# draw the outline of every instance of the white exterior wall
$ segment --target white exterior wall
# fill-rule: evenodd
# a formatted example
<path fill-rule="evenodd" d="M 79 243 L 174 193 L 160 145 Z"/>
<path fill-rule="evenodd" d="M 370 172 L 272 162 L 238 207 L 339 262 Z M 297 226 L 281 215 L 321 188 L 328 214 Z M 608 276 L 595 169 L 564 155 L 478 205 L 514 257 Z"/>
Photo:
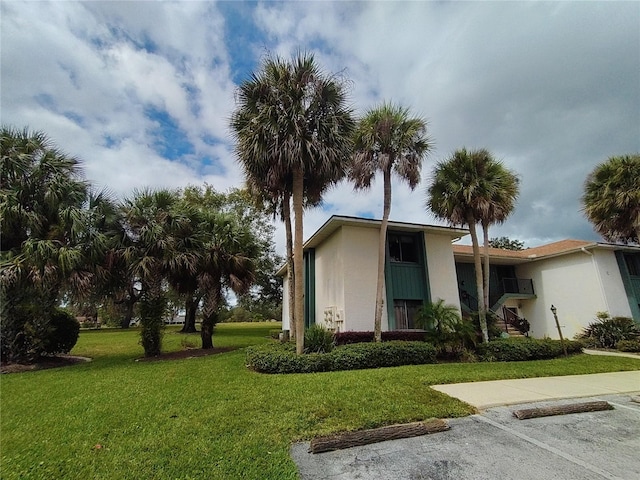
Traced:
<path fill-rule="evenodd" d="M 290 319 L 289 314 L 289 303 L 288 298 L 289 296 L 288 275 L 283 276 L 283 289 L 282 312 L 282 330 L 290 330 L 289 319 Z"/>
<path fill-rule="evenodd" d="M 598 277 L 603 292 L 606 310 L 611 316 L 624 316 L 631 317 L 632 313 L 626 293 L 614 251 L 608 250 L 595 250 L 590 253 L 594 254 L 593 260 L 597 269 Z"/>
<path fill-rule="evenodd" d="M 350 226 L 343 226 L 343 246 L 344 276 L 345 280 L 344 289 L 344 309 L 345 319 L 343 331 L 373 331 L 374 327 L 378 265 L 378 245 L 380 230 L 376 228 L 366 228 Z M 381 327 L 383 331 L 388 330 L 388 320 L 386 300 L 385 294 Z"/>
<path fill-rule="evenodd" d="M 606 305 L 594 263 L 588 254 L 580 252 L 516 266 L 516 273 L 519 278 L 533 278 L 536 301 L 522 301 L 522 313 L 531 325 L 531 336 L 537 338 L 548 337 L 558 339 L 559 337 L 553 315 L 550 309 L 552 303 L 556 308 L 564 338 L 571 339 L 595 318 L 596 312 L 606 310 Z"/>
<path fill-rule="evenodd" d="M 453 305 L 457 308 L 459 312 L 461 311 L 453 251 L 452 246 L 452 239 L 448 236 L 425 233 L 426 256 L 430 290 L 432 303 L 442 298 L 447 305 Z"/>
<path fill-rule="evenodd" d="M 339 228 L 327 239 L 319 246 L 315 250 L 315 290 L 316 322 L 330 328 L 335 328 L 335 325 L 324 324 L 324 313 L 325 309 L 333 307 L 337 313 L 344 312 L 345 307 L 344 302 L 344 253 L 343 249 L 344 239 L 343 228 Z M 340 330 L 345 330 L 341 326 Z"/>

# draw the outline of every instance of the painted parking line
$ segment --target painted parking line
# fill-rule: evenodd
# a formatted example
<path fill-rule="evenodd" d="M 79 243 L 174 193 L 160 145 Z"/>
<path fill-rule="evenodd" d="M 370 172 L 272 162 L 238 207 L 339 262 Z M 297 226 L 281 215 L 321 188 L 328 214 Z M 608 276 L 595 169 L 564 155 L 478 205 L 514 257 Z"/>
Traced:
<path fill-rule="evenodd" d="M 504 431 L 538 447 L 546 451 L 556 455 L 574 464 L 582 467 L 605 478 L 612 480 L 625 480 L 599 468 L 554 447 L 515 430 L 505 425 L 501 424 L 481 415 L 473 415 L 474 418 Z"/>

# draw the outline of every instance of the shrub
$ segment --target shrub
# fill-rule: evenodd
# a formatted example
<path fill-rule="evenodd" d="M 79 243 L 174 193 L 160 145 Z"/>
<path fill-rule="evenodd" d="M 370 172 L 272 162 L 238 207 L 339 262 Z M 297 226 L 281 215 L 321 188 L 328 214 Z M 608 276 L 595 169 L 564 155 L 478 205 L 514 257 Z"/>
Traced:
<path fill-rule="evenodd" d="M 640 353 L 640 339 L 635 339 L 631 340 L 622 340 L 617 343 L 617 349 L 624 352 L 635 352 Z"/>
<path fill-rule="evenodd" d="M 435 349 L 432 345 L 422 342 L 404 342 L 393 341 L 380 343 L 362 343 L 345 345 L 335 348 L 332 352 L 323 354 L 315 353 L 300 355 L 296 355 L 294 345 L 274 343 L 247 348 L 247 366 L 259 372 L 266 373 L 303 373 L 374 368 L 415 364 L 435 363 Z"/>
<path fill-rule="evenodd" d="M 480 344 L 476 348 L 477 353 L 481 361 L 523 361 L 555 358 L 563 355 L 564 351 L 560 340 L 526 338 L 522 339 L 516 338 L 509 338 L 505 339 L 500 339 Z M 567 349 L 567 353 L 580 353 L 582 350 L 581 342 L 565 340 L 565 345 Z"/>
<path fill-rule="evenodd" d="M 312 324 L 305 332 L 304 339 L 305 353 L 327 353 L 334 349 L 334 334 L 321 325 L 317 324 Z"/>
<path fill-rule="evenodd" d="M 589 341 L 593 347 L 606 348 L 616 348 L 617 343 L 623 340 L 631 340 L 640 335 L 640 329 L 631 317 L 610 317 L 608 313 L 604 312 L 598 312 L 596 321 L 588 325 L 577 337 L 577 339 Z"/>
<path fill-rule="evenodd" d="M 374 342 L 374 332 L 370 331 L 346 331 L 344 332 L 339 332 L 334 335 L 336 345 L 343 345 L 357 343 Z M 393 331 L 382 331 L 382 341 L 425 341 L 425 332 L 408 330 L 397 330 Z"/>
<path fill-rule="evenodd" d="M 438 350 L 439 355 L 443 356 L 456 358 L 463 349 L 476 346 L 476 331 L 472 322 L 467 320 L 462 319 L 456 308 L 452 305 L 445 305 L 444 300 L 440 299 L 436 302 L 425 305 L 419 312 L 416 319 L 416 324 L 427 330 L 426 340 L 435 345 Z"/>
<path fill-rule="evenodd" d="M 62 309 L 55 309 L 50 318 L 51 333 L 46 339 L 44 343 L 44 349 L 47 354 L 53 354 L 68 353 L 75 345 L 78 339 L 80 326 L 75 317 L 68 312 Z"/>

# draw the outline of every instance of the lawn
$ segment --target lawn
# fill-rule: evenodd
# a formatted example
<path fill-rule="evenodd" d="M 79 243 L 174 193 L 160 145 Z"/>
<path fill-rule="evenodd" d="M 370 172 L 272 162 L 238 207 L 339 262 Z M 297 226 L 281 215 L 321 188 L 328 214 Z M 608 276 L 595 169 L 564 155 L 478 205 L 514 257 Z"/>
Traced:
<path fill-rule="evenodd" d="M 73 354 L 95 358 L 92 362 L 70 367 L 0 376 L 0 476 L 4 479 L 198 479 L 296 479 L 296 469 L 288 454 L 291 442 L 337 431 L 360 429 L 435 417 L 448 418 L 469 415 L 473 408 L 428 387 L 433 384 L 496 379 L 588 373 L 640 369 L 640 360 L 628 358 L 580 355 L 564 359 L 514 363 L 429 365 L 300 375 L 261 375 L 245 369 L 243 347 L 268 340 L 268 332 L 280 324 L 219 324 L 214 335 L 215 346 L 235 346 L 239 350 L 206 357 L 157 362 L 135 362 L 142 354 L 137 330 L 83 331 Z M 164 351 L 175 351 L 199 342 L 197 336 L 178 335 L 173 328 L 166 331 Z"/>

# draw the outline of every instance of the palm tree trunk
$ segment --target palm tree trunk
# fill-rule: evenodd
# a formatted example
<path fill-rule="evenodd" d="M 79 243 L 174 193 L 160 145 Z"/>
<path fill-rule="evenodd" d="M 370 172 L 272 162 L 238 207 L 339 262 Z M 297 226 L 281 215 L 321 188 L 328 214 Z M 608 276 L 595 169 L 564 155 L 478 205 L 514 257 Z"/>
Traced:
<path fill-rule="evenodd" d="M 133 317 L 135 301 L 129 299 L 124 302 L 124 315 L 121 321 L 121 328 L 125 329 L 129 328 Z"/>
<path fill-rule="evenodd" d="M 390 166 L 384 170 L 384 175 L 383 216 L 380 229 L 378 251 L 378 272 L 376 292 L 376 307 L 374 321 L 374 338 L 375 342 L 381 342 L 381 329 L 384 300 L 384 274 L 385 264 L 386 244 L 387 228 L 391 205 L 391 169 Z"/>
<path fill-rule="evenodd" d="M 290 196 L 286 191 L 283 197 L 282 210 L 283 219 L 285 224 L 287 259 L 288 291 L 288 307 L 290 338 L 296 339 L 295 304 L 295 276 L 293 258 L 293 240 L 291 220 Z"/>
<path fill-rule="evenodd" d="M 484 273 L 483 279 L 484 301 L 487 312 L 491 307 L 489 299 L 490 289 L 490 270 L 489 247 L 489 224 L 483 220 L 482 225 L 484 237 Z"/>
<path fill-rule="evenodd" d="M 202 313 L 201 334 L 202 349 L 211 349 L 214 347 L 212 338 L 214 326 L 217 322 L 217 313 L 221 298 L 222 298 L 220 282 L 214 281 L 212 285 L 208 285 L 207 292 L 204 298 Z"/>
<path fill-rule="evenodd" d="M 304 350 L 304 320 L 303 259 L 303 185 L 304 180 L 302 168 L 298 167 L 294 169 L 293 178 L 293 206 L 295 223 L 294 250 L 293 254 L 294 268 L 295 301 L 294 310 L 294 320 L 296 323 L 296 350 L 297 354 L 302 354 Z"/>
<path fill-rule="evenodd" d="M 486 318 L 486 310 L 484 298 L 483 279 L 481 258 L 476 227 L 476 221 L 471 214 L 467 219 L 472 240 L 476 281 L 478 304 L 478 309 L 479 321 L 483 339 L 483 342 L 488 342 L 488 332 Z"/>
<path fill-rule="evenodd" d="M 195 296 L 195 297 L 190 294 L 189 293 L 185 302 L 185 315 L 184 324 L 180 332 L 183 333 L 195 333 L 196 331 L 195 321 L 196 317 L 197 309 L 200 298 L 199 296 Z"/>

